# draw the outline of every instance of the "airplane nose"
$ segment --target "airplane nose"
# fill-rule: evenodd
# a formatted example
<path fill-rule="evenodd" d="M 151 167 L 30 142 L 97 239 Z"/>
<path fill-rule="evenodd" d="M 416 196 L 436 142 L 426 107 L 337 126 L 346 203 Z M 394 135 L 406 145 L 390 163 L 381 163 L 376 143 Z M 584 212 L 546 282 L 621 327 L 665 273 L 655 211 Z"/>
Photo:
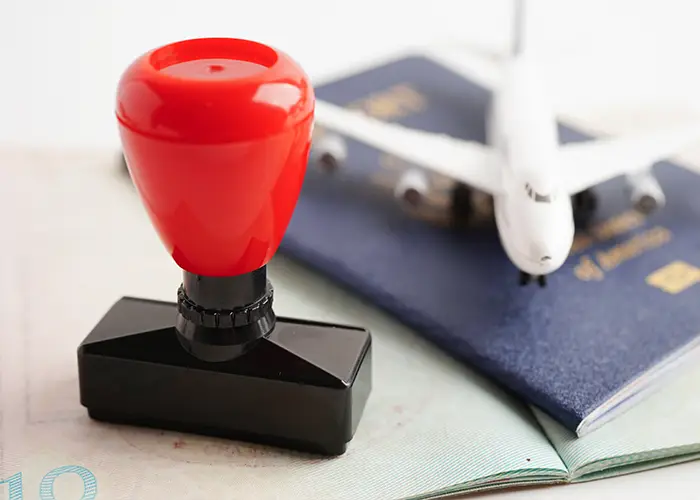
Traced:
<path fill-rule="evenodd" d="M 541 243 L 533 243 L 531 250 L 531 255 L 534 260 L 539 262 L 542 264 L 546 264 L 551 261 L 553 257 L 553 253 L 551 249 L 548 245 Z"/>

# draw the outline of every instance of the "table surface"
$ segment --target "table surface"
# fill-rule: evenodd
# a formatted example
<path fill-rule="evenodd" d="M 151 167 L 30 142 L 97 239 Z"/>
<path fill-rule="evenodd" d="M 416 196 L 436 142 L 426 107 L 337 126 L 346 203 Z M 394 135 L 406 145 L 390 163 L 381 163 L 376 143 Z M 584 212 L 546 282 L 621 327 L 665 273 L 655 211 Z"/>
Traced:
<path fill-rule="evenodd" d="M 497 52 L 507 44 L 509 1 L 453 2 L 434 0 L 427 11 L 424 5 L 406 7 L 405 3 L 361 0 L 340 7 L 334 2 L 309 1 L 252 3 L 240 7 L 207 0 L 196 2 L 139 2 L 127 0 L 116 2 L 56 2 L 29 0 L 4 7 L 0 22 L 0 57 L 9 74 L 0 81 L 0 180 L 26 165 L 72 154 L 95 154 L 109 177 L 110 155 L 119 146 L 112 111 L 114 86 L 122 69 L 139 53 L 171 40 L 199 36 L 234 36 L 252 38 L 274 44 L 294 55 L 317 82 L 332 78 L 424 43 L 461 43 L 468 51 Z M 700 30 L 694 29 L 693 3 L 682 0 L 605 2 L 596 1 L 541 0 L 533 11 L 533 44 L 542 54 L 562 113 L 584 127 L 614 133 L 627 131 L 643 122 L 658 124 L 692 108 L 700 109 L 700 71 L 688 64 L 700 39 Z M 492 492 L 478 496 L 515 499 L 536 494 L 538 498 L 696 498 L 700 480 L 700 463 L 696 462 L 603 481 L 557 487 Z M 273 272 L 288 279 L 288 289 L 305 289 L 305 297 L 318 296 L 327 315 L 361 307 L 369 322 L 390 333 L 394 330 L 416 337 L 387 317 L 315 274 L 279 257 L 273 265 Z M 147 284 L 140 289 L 123 291 L 167 299 L 167 288 Z M 12 192 L 2 197 L 3 210 L 21 224 L 21 214 L 16 214 Z M 23 317 L 21 302 L 4 304 L 11 318 Z M 606 78 L 607 71 L 622 64 L 628 68 L 624 77 Z M 53 181 L 28 174 L 27 182 L 39 184 Z M 60 284 L 45 276 L 47 290 L 59 290 Z M 88 305 L 88 314 L 98 315 L 104 304 Z M 686 152 L 685 161 L 700 159 L 698 152 Z M 2 238 L 13 239 L 12 222 Z M 23 269 L 33 267 L 30 251 Z M 34 245 L 46 245 L 38 232 Z M 60 226 L 61 219 L 45 221 Z M 60 249 L 61 241 L 51 241 Z"/>

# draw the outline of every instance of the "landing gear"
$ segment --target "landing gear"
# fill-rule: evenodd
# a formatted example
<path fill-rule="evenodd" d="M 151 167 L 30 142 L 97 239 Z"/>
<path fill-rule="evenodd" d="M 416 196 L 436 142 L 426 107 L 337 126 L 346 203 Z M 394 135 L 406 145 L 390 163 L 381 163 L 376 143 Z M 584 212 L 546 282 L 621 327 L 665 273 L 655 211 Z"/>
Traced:
<path fill-rule="evenodd" d="M 533 276 L 520 270 L 519 275 L 519 285 L 524 286 L 528 285 L 532 280 Z M 547 279 L 546 275 L 537 275 L 536 278 L 538 285 L 542 288 L 546 287 L 547 283 Z"/>
<path fill-rule="evenodd" d="M 462 228 L 467 227 L 474 211 L 472 195 L 473 191 L 470 187 L 464 184 L 458 183 L 453 189 L 451 195 L 451 214 L 450 212 L 451 225 L 456 228 Z"/>
<path fill-rule="evenodd" d="M 525 286 L 529 284 L 531 280 L 532 276 L 529 274 L 522 271 L 520 271 L 519 274 L 519 285 L 521 286 Z"/>
<path fill-rule="evenodd" d="M 592 190 L 588 189 L 578 193 L 572 196 L 572 204 L 575 226 L 578 228 L 585 228 L 589 225 L 593 218 L 597 209 L 598 203 L 597 195 Z"/>

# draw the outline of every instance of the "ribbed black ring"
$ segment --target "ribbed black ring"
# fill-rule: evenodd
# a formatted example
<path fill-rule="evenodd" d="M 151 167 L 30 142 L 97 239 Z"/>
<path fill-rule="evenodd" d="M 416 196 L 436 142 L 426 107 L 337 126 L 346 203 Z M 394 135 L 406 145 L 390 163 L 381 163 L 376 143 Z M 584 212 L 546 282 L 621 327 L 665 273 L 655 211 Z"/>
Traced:
<path fill-rule="evenodd" d="M 220 328 L 224 329 L 244 326 L 255 323 L 265 316 L 272 309 L 273 295 L 273 288 L 268 280 L 265 293 L 259 300 L 248 306 L 240 308 L 227 310 L 225 309 L 218 310 L 206 309 L 194 303 L 187 295 L 183 285 L 180 286 L 177 293 L 178 299 L 177 304 L 178 312 L 186 319 L 200 326 L 211 328 Z"/>

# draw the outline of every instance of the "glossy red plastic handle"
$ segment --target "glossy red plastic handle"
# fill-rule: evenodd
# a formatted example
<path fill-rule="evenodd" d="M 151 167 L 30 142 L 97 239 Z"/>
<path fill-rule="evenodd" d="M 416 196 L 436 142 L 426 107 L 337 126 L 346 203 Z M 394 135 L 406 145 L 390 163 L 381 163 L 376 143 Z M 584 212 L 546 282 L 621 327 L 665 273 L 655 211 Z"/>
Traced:
<path fill-rule="evenodd" d="M 276 251 L 289 223 L 301 189 L 310 151 L 315 97 L 309 78 L 289 56 L 268 46 L 242 39 L 210 38 L 181 41 L 146 53 L 129 66 L 119 81 L 116 112 L 124 152 L 133 182 L 160 237 L 177 264 L 187 272 L 207 276 L 233 276 L 247 273 L 266 265 Z"/>

